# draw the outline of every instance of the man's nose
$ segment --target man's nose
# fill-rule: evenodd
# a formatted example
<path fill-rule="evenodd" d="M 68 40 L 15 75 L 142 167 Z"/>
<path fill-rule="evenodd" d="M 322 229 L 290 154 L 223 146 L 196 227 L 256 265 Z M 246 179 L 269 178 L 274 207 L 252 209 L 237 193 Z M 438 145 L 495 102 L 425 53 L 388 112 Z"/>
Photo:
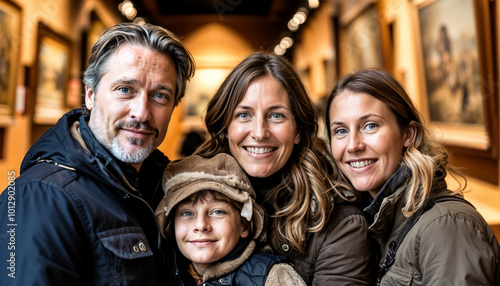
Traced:
<path fill-rule="evenodd" d="M 146 122 L 150 120 L 151 118 L 150 101 L 148 95 L 144 93 L 140 93 L 139 95 L 134 98 L 130 104 L 131 104 L 130 109 L 130 116 L 140 122 Z"/>

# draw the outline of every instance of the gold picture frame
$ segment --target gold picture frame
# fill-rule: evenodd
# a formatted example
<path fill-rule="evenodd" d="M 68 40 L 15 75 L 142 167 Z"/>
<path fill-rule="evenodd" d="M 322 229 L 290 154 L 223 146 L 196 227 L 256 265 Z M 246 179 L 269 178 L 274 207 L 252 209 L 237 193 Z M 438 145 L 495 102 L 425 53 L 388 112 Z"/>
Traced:
<path fill-rule="evenodd" d="M 498 182 L 498 164 L 497 157 L 498 127 L 496 87 L 493 82 L 496 78 L 493 64 L 492 21 L 490 17 L 491 2 L 487 0 L 413 0 L 416 29 L 418 56 L 419 79 L 421 90 L 421 110 L 426 120 L 427 125 L 452 152 L 455 165 L 466 168 L 463 172 L 491 182 Z M 478 169 L 473 166 L 479 164 Z"/>

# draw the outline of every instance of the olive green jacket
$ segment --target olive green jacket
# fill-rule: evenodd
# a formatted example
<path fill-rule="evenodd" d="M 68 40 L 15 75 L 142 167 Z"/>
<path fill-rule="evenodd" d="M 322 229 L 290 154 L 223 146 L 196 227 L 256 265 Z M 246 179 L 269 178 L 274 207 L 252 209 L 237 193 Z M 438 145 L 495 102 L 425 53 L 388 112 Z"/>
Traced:
<path fill-rule="evenodd" d="M 403 240 L 397 252 L 395 261 L 386 274 L 382 277 L 380 285 L 500 285 L 500 247 L 498 241 L 493 232 L 484 219 L 473 207 L 466 203 L 455 201 L 443 201 L 435 204 L 431 209 L 424 213 Z M 384 258 L 390 243 L 396 239 L 407 221 L 401 210 L 404 205 L 404 199 L 408 193 L 407 184 L 403 183 L 393 193 L 382 200 L 379 208 L 369 229 L 381 246 L 381 263 Z M 435 178 L 435 183 L 431 195 L 435 197 L 454 195 L 447 188 L 444 178 L 445 174 Z"/>

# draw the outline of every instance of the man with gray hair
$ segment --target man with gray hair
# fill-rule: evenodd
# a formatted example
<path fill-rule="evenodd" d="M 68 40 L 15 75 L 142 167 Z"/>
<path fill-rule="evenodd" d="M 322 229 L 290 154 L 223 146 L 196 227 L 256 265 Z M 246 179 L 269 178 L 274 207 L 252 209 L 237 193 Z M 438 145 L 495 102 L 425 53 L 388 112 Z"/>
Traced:
<path fill-rule="evenodd" d="M 66 114 L 31 147 L 21 164 L 21 174 L 0 196 L 0 209 L 4 212 L 1 216 L 0 256 L 4 262 L 0 270 L 0 285 L 151 285 L 168 284 L 164 279 L 164 262 L 161 253 L 161 240 L 153 211 L 162 198 L 161 179 L 164 170 L 169 161 L 157 148 L 164 140 L 173 110 L 185 93 L 186 83 L 194 74 L 194 59 L 172 32 L 158 26 L 123 23 L 108 28 L 94 46 L 84 75 L 86 108 L 75 109 Z M 6 215 L 10 206 L 14 206 L 15 215 Z"/>

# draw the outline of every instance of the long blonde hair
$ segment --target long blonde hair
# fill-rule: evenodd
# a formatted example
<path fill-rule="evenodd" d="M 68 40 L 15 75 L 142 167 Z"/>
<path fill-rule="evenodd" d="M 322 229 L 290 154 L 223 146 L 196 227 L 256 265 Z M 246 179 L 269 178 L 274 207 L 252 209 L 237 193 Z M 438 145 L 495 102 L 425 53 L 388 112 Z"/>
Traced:
<path fill-rule="evenodd" d="M 295 145 L 292 154 L 282 171 L 281 183 L 267 194 L 266 200 L 270 202 L 275 211 L 272 229 L 274 233 L 270 235 L 270 242 L 273 249 L 280 251 L 283 244 L 289 244 L 296 252 L 304 252 L 306 233 L 319 231 L 325 226 L 333 207 L 333 198 L 336 194 L 337 190 L 327 174 L 328 162 L 324 153 L 320 151 L 321 144 L 317 144 L 317 111 L 306 90 L 290 63 L 282 57 L 265 53 L 259 52 L 249 56 L 238 65 L 227 77 L 208 104 L 205 120 L 205 124 L 210 138 L 198 149 L 197 153 L 205 157 L 210 157 L 222 152 L 230 154 L 226 134 L 236 106 L 241 102 L 251 81 L 264 76 L 272 76 L 284 87 L 288 94 L 296 122 L 297 130 L 301 137 L 300 143 Z M 311 209 L 311 205 L 317 206 Z"/>
<path fill-rule="evenodd" d="M 443 145 L 432 139 L 428 130 L 423 126 L 420 114 L 403 88 L 398 81 L 385 71 L 373 69 L 367 69 L 356 73 L 350 74 L 341 79 L 327 98 L 324 118 L 326 126 L 330 125 L 329 111 L 334 98 L 345 90 L 368 94 L 383 102 L 396 117 L 398 122 L 399 130 L 405 130 L 411 123 L 416 129 L 414 140 L 403 152 L 401 166 L 409 169 L 412 176 L 408 178 L 410 191 L 406 199 L 406 203 L 402 210 L 406 217 L 412 216 L 430 197 L 435 173 L 439 170 L 448 170 L 457 181 L 459 186 L 456 192 L 461 192 L 466 186 L 466 179 L 449 165 L 449 154 Z M 336 178 L 348 183 L 347 178 L 342 174 Z M 327 128 L 329 141 L 331 139 L 331 130 Z M 457 177 L 462 177 L 464 184 L 457 178 Z"/>

